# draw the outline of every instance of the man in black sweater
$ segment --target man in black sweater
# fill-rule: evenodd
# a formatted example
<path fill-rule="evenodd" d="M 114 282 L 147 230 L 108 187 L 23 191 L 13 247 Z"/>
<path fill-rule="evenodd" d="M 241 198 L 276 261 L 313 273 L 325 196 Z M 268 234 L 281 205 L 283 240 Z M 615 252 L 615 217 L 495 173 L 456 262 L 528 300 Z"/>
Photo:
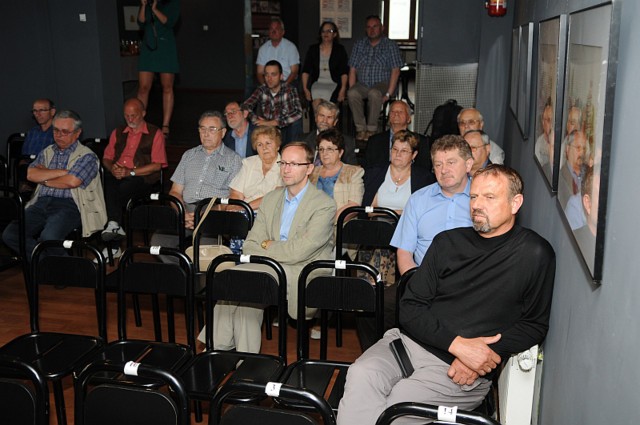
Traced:
<path fill-rule="evenodd" d="M 436 236 L 416 274 L 410 281 L 400 303 L 400 329 L 390 329 L 382 339 L 363 354 L 349 369 L 344 395 L 339 407 L 338 424 L 374 424 L 379 414 L 388 407 L 398 402 L 419 402 L 471 410 L 479 405 L 489 390 L 496 367 L 510 356 L 541 342 L 547 333 L 555 270 L 555 254 L 550 244 L 536 233 L 515 224 L 517 213 L 523 202 L 522 181 L 516 171 L 494 163 L 474 174 L 470 192 L 470 206 L 473 228 L 459 228 L 443 232 Z M 414 370 L 410 377 L 405 377 L 389 346 L 396 338 L 402 341 Z"/>

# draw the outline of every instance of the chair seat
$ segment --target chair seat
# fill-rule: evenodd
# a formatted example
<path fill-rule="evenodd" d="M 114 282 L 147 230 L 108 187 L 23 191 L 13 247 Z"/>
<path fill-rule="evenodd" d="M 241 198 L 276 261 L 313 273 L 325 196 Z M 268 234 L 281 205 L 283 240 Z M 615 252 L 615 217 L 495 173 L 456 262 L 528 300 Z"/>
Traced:
<path fill-rule="evenodd" d="M 241 405 L 230 408 L 221 419 L 220 425 L 242 425 L 249 424 L 259 419 L 260 425 L 318 425 L 319 422 L 303 413 L 283 410 L 269 409 L 263 407 L 248 405 Z"/>
<path fill-rule="evenodd" d="M 209 400 L 221 383 L 227 376 L 231 375 L 226 382 L 233 382 L 244 379 L 249 379 L 255 382 L 265 383 L 278 380 L 285 367 L 283 360 L 276 356 L 258 354 L 221 351 L 208 351 L 195 356 L 183 373 L 181 377 L 185 384 L 189 398 L 201 400 Z M 231 398 L 235 402 L 244 402 L 256 400 L 254 396 L 242 395 Z"/>
<path fill-rule="evenodd" d="M 291 364 L 286 370 L 280 382 L 298 388 L 303 388 L 318 394 L 322 394 L 326 395 L 329 388 L 328 396 L 325 397 L 334 412 L 337 412 L 339 402 L 342 397 L 346 380 L 346 376 L 350 363 L 303 359 Z M 299 401 L 295 401 L 281 398 L 277 398 L 276 402 L 285 406 L 297 409 L 312 410 L 311 406 Z"/>
<path fill-rule="evenodd" d="M 50 380 L 55 380 L 63 377 L 71 373 L 76 365 L 88 362 L 104 345 L 101 338 L 90 336 L 55 333 L 46 333 L 42 332 L 23 335 L 16 338 L 0 348 L 0 354 L 17 357 L 23 361 L 33 365 L 43 375 Z"/>

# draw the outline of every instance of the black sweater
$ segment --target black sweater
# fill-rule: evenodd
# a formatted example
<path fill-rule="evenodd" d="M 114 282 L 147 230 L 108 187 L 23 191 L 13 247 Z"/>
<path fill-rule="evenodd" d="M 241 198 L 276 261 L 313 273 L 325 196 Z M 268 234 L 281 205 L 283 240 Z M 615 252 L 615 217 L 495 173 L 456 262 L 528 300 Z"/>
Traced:
<path fill-rule="evenodd" d="M 494 238 L 484 238 L 471 228 L 459 228 L 443 232 L 436 236 L 416 274 L 410 281 L 400 303 L 400 323 L 404 333 L 445 362 L 451 363 L 455 357 L 447 351 L 456 336 L 469 338 L 502 334 L 501 340 L 490 346 L 503 360 L 542 341 L 547 333 L 555 272 L 555 253 L 549 243 L 535 232 L 515 225 L 508 233 Z"/>

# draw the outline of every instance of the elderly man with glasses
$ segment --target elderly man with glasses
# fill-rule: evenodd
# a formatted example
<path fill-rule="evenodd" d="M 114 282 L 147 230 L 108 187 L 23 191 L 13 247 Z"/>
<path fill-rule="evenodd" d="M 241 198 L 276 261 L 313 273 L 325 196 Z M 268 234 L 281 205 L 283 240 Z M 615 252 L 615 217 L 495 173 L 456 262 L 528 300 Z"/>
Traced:
<path fill-rule="evenodd" d="M 99 159 L 91 150 L 80 143 L 79 138 L 82 132 L 82 121 L 74 111 L 62 110 L 55 115 L 52 122 L 53 134 L 55 143 L 42 150 L 28 168 L 27 179 L 38 185 L 25 211 L 26 249 L 29 258 L 37 243 L 46 240 L 64 239 L 72 230 L 81 226 L 84 237 L 104 228 L 107 217 L 102 187 L 99 176 Z M 19 248 L 19 227 L 17 222 L 12 222 L 3 232 L 3 239 L 8 246 L 17 252 Z"/>
<path fill-rule="evenodd" d="M 459 112 L 457 119 L 460 135 L 464 136 L 468 131 L 477 130 L 484 130 L 484 120 L 480 111 L 474 108 L 465 108 Z M 490 140 L 490 159 L 492 163 L 503 164 L 505 156 L 504 150 L 493 141 Z"/>
<path fill-rule="evenodd" d="M 233 150 L 244 159 L 258 153 L 252 148 L 251 137 L 252 133 L 256 126 L 248 120 L 249 112 L 241 107 L 240 103 L 236 101 L 231 101 L 225 106 L 224 113 L 230 131 L 227 131 L 223 139 L 223 144 Z"/>

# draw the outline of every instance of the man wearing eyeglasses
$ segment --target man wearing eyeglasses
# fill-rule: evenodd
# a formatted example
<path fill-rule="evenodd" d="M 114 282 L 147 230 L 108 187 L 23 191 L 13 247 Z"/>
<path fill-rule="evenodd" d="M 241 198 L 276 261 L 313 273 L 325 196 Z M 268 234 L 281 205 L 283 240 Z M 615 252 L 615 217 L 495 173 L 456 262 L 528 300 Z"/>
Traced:
<path fill-rule="evenodd" d="M 224 114 L 230 131 L 227 131 L 223 139 L 223 144 L 233 150 L 244 159 L 258 153 L 252 148 L 251 135 L 256 126 L 248 120 L 249 112 L 241 107 L 239 102 L 233 101 L 225 105 Z"/>
<path fill-rule="evenodd" d="M 99 174 L 99 159 L 92 151 L 79 142 L 79 137 L 82 132 L 82 121 L 75 112 L 64 110 L 57 112 L 52 122 L 53 132 L 55 143 L 41 151 L 30 165 L 27 174 L 27 179 L 38 185 L 25 210 L 26 250 L 29 258 L 37 243 L 46 240 L 56 240 L 63 239 L 74 229 L 82 225 L 82 234 L 85 238 L 97 231 L 102 230 L 107 220 L 106 209 Z M 19 228 L 17 222 L 12 222 L 3 232 L 3 239 L 8 246 L 19 253 Z"/>
<path fill-rule="evenodd" d="M 282 134 L 283 146 L 295 140 L 302 132 L 302 109 L 298 93 L 296 88 L 281 80 L 283 69 L 278 61 L 272 60 L 267 62 L 264 68 L 265 83 L 256 89 L 248 99 L 243 103 L 242 108 L 249 112 L 249 118 L 254 125 L 261 125 L 274 126 L 279 128 Z"/>
<path fill-rule="evenodd" d="M 489 158 L 491 150 L 490 139 L 482 130 L 471 130 L 465 133 L 464 138 L 467 142 L 472 150 L 473 160 L 474 161 L 471 170 L 470 175 L 473 176 L 477 170 L 485 167 L 492 163 Z"/>
<path fill-rule="evenodd" d="M 483 130 L 484 126 L 484 120 L 480 111 L 474 108 L 465 108 L 459 112 L 457 119 L 460 135 L 464 136 L 467 131 L 474 130 Z M 490 159 L 492 163 L 503 164 L 505 155 L 503 149 L 494 142 L 490 140 L 491 149 L 490 147 Z"/>
<path fill-rule="evenodd" d="M 45 147 L 52 145 L 54 141 L 52 125 L 52 120 L 56 113 L 56 109 L 53 101 L 49 99 L 37 99 L 33 104 L 32 113 L 37 125 L 30 129 L 26 134 L 24 143 L 22 147 L 22 156 L 38 155 Z"/>
<path fill-rule="evenodd" d="M 279 262 L 286 272 L 288 291 L 288 313 L 291 318 L 297 319 L 297 279 L 304 266 L 315 260 L 332 258 L 333 236 L 333 225 L 336 209 L 335 201 L 308 181 L 314 168 L 313 161 L 314 151 L 303 142 L 293 142 L 283 147 L 279 164 L 284 187 L 273 190 L 265 195 L 255 222 L 244 243 L 243 254 L 267 256 Z M 217 304 L 214 311 L 214 349 L 233 350 L 256 353 L 260 351 L 263 309 L 235 304 L 221 305 Z M 315 311 L 307 310 L 306 319 L 312 319 Z M 254 264 L 246 268 L 255 268 Z"/>

